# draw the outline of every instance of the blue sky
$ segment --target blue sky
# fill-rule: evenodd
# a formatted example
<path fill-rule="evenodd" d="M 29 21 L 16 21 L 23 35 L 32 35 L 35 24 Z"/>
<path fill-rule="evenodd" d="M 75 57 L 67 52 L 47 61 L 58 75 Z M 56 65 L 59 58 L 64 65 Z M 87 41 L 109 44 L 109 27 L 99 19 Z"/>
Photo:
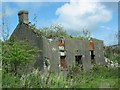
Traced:
<path fill-rule="evenodd" d="M 54 24 L 62 24 L 65 29 L 69 34 L 74 35 L 74 36 L 79 34 L 82 30 L 84 28 L 91 32 L 91 36 L 96 38 L 99 39 L 104 40 L 104 44 L 107 45 L 113 45 L 118 43 L 117 39 L 114 35 L 118 33 L 118 3 L 116 2 L 81 2 L 84 0 L 80 0 L 80 2 L 76 1 L 77 2 L 72 2 L 73 0 L 69 1 L 71 2 L 2 2 L 2 11 L 0 11 L 1 12 L 5 10 L 7 19 L 9 25 L 10 31 L 9 30 L 10 36 L 18 24 L 18 18 L 17 14 L 19 10 L 28 10 L 29 14 L 29 21 L 33 23 L 34 23 L 34 21 L 33 19 L 36 14 L 37 18 L 37 28 L 48 26 Z M 2 20 L 3 13 L 0 17 Z"/>

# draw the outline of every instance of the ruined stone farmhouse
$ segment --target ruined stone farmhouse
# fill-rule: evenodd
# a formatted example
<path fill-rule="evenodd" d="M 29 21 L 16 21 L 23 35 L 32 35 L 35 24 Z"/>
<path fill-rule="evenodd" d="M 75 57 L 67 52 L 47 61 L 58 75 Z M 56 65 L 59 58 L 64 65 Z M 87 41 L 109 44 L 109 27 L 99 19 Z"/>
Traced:
<path fill-rule="evenodd" d="M 70 38 L 68 39 L 63 38 L 57 39 L 44 38 L 38 35 L 37 30 L 36 28 L 31 28 L 31 27 L 28 20 L 28 11 L 23 10 L 18 12 L 18 16 L 19 22 L 17 26 L 12 34 L 10 38 L 14 39 L 15 40 L 22 40 L 27 42 L 37 47 L 41 50 L 39 57 L 39 59 L 38 57 L 34 66 L 42 70 L 44 69 L 44 64 L 46 57 L 49 61 L 50 66 L 50 70 L 54 70 L 55 71 L 59 69 L 62 70 L 67 70 L 70 66 L 75 65 L 79 65 L 81 69 L 82 70 L 86 70 L 86 71 L 91 69 L 92 65 L 92 64 L 96 63 L 98 64 L 105 65 L 106 64 L 104 58 L 103 45 L 103 41 L 101 40 L 92 39 L 90 40 L 83 40 Z"/>

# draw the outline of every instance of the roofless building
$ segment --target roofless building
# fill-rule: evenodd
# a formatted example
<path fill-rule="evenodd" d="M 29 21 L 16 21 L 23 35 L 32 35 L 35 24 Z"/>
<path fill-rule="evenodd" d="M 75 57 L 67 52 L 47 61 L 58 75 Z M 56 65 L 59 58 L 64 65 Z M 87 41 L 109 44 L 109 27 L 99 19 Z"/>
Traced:
<path fill-rule="evenodd" d="M 40 36 L 39 35 L 36 31 L 37 29 L 35 28 L 31 28 L 30 24 L 29 26 L 28 15 L 28 11 L 23 10 L 18 12 L 19 22 L 17 26 L 12 34 L 10 38 L 14 39 L 15 40 L 22 40 L 31 44 L 39 48 L 39 49 L 43 51 L 39 53 L 39 59 L 38 57 L 34 66 L 42 70 L 44 69 L 44 64 L 45 58 L 49 59 L 50 65 L 50 70 L 57 71 L 58 71 L 58 67 L 61 70 L 65 70 L 69 69 L 69 66 L 75 65 L 79 65 L 81 70 L 86 70 L 86 71 L 91 69 L 92 68 L 92 64 L 95 63 L 103 65 L 107 64 L 106 63 L 104 59 L 103 46 L 103 41 L 101 40 L 97 40 L 93 39 L 89 40 L 83 40 L 71 38 L 67 39 L 63 38 L 57 39 L 51 39 L 44 38 Z"/>

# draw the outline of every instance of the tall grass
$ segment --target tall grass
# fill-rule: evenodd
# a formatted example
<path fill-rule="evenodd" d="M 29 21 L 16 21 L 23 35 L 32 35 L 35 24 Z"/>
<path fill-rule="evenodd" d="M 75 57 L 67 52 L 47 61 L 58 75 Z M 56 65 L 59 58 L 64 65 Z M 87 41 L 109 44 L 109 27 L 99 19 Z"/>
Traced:
<path fill-rule="evenodd" d="M 3 88 L 35 88 L 106 88 L 117 88 L 119 87 L 118 82 L 118 69 L 116 68 L 107 68 L 102 66 L 96 65 L 92 70 L 88 72 L 80 71 L 79 70 L 76 74 L 76 70 L 71 73 L 67 72 L 70 73 L 66 75 L 62 72 L 58 73 L 60 74 L 53 72 L 44 72 L 37 70 L 39 69 L 34 69 L 32 72 L 25 74 L 21 76 L 14 76 L 13 74 L 3 73 Z"/>

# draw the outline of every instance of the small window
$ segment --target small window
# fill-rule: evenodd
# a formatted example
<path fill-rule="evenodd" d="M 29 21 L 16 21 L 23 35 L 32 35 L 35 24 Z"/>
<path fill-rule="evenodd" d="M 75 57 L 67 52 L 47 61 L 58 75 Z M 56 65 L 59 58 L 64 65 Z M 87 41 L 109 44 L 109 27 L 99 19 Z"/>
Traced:
<path fill-rule="evenodd" d="M 91 50 L 90 53 L 91 58 L 91 62 L 92 64 L 95 63 L 95 57 L 94 50 Z"/>
<path fill-rule="evenodd" d="M 76 56 L 75 57 L 76 63 L 77 65 L 82 64 L 82 59 L 81 61 L 82 55 L 78 55 Z"/>

